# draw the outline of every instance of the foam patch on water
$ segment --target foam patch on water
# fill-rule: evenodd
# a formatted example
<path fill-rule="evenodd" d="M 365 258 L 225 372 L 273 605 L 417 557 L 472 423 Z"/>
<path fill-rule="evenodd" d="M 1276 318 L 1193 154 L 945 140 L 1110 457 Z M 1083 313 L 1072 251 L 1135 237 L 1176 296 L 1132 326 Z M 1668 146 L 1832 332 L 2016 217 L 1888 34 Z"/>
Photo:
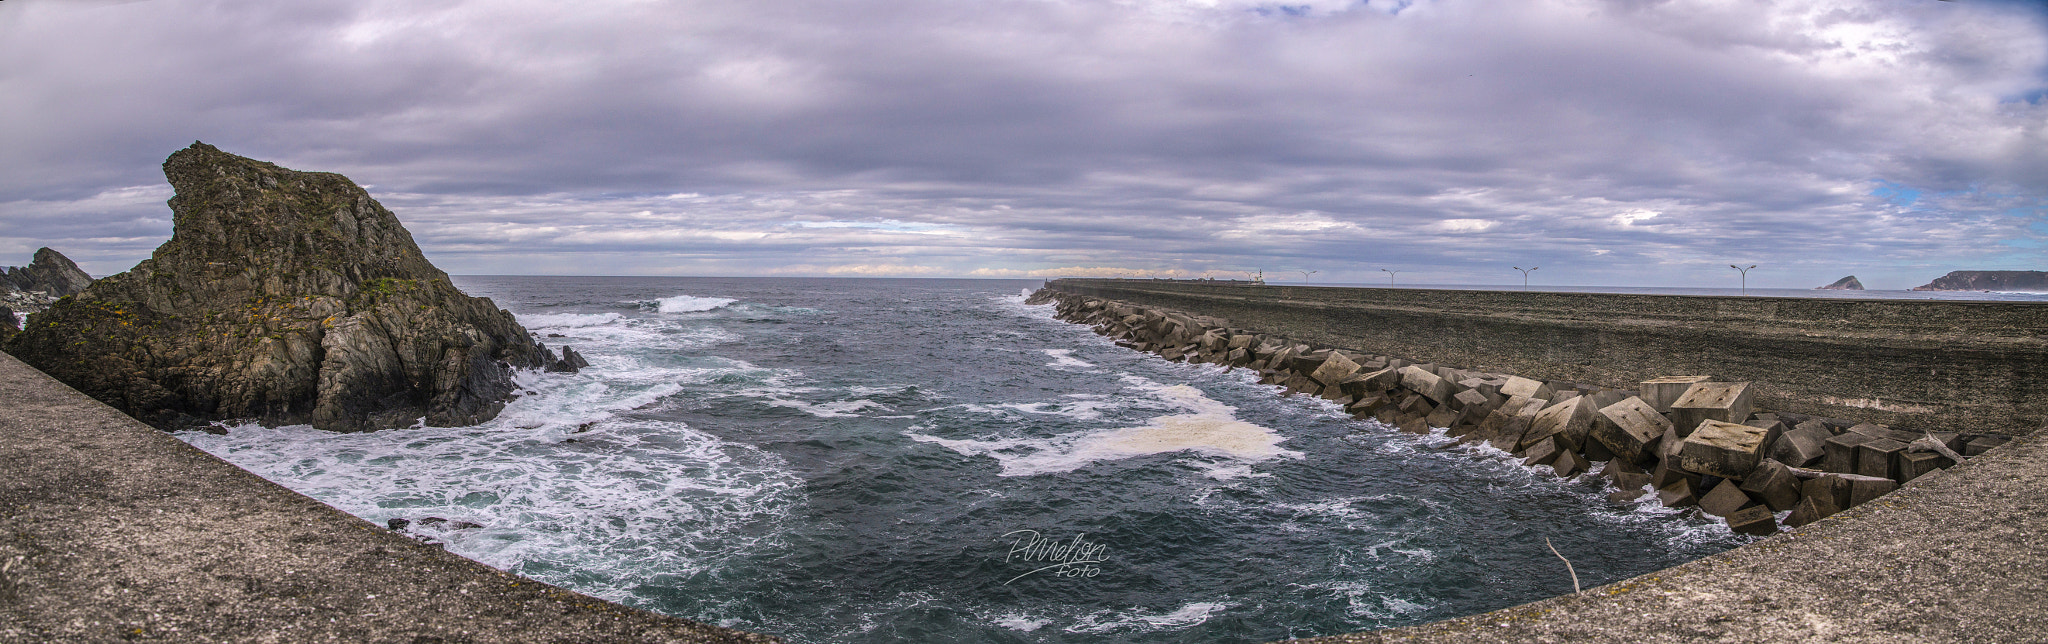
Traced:
<path fill-rule="evenodd" d="M 580 313 L 559 313 L 557 314 L 520 314 L 515 316 L 521 325 L 531 329 L 566 329 L 599 326 L 617 323 L 625 318 L 621 314 L 613 313 L 586 314 Z"/>
<path fill-rule="evenodd" d="M 1042 351 L 1055 360 L 1047 366 L 1064 367 L 1089 368 L 1095 367 L 1096 365 L 1071 357 L 1073 350 L 1069 349 L 1045 349 Z"/>
<path fill-rule="evenodd" d="M 1196 462 L 1211 478 L 1228 479 L 1256 475 L 1247 465 L 1279 458 L 1302 458 L 1303 454 L 1278 446 L 1287 439 L 1270 429 L 1238 419 L 1233 408 L 1188 385 L 1163 386 L 1140 378 L 1126 377 L 1161 400 L 1185 413 L 1153 417 L 1147 424 L 1070 434 L 1049 438 L 1001 438 L 985 440 L 956 440 L 909 432 L 908 436 L 918 441 L 934 443 L 968 456 L 989 456 L 1001 463 L 1001 476 L 1025 476 L 1072 471 L 1097 461 L 1111 461 L 1155 454 L 1186 452 L 1226 459 L 1222 462 Z"/>
<path fill-rule="evenodd" d="M 1148 613 L 1140 611 L 1101 611 L 1079 618 L 1074 625 L 1067 627 L 1065 631 L 1077 633 L 1105 633 L 1115 631 L 1131 631 L 1144 632 L 1185 628 L 1203 623 L 1216 614 L 1231 607 L 1231 605 L 1217 602 L 1192 602 L 1165 613 Z"/>
<path fill-rule="evenodd" d="M 709 311 L 727 306 L 738 301 L 732 298 L 705 297 L 686 295 L 679 295 L 641 303 L 644 307 L 649 305 L 659 313 L 672 314 Z"/>

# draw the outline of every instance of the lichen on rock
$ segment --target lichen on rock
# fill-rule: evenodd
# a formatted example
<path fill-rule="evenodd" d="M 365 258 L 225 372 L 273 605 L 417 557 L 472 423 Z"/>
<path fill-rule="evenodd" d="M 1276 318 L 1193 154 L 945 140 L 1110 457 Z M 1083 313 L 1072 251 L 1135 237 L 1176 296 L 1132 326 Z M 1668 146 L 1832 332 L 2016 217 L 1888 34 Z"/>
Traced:
<path fill-rule="evenodd" d="M 171 428 L 218 420 L 253 419 L 269 425 L 305 423 L 327 430 L 358 431 L 415 425 L 464 426 L 492 419 L 515 392 L 510 370 L 541 367 L 555 360 L 511 316 L 488 299 L 466 296 L 423 256 L 405 227 L 363 189 L 339 174 L 295 171 L 196 144 L 170 155 L 163 168 L 177 194 L 168 202 L 174 214 L 174 236 L 132 270 L 105 278 L 37 314 L 6 345 L 7 351 L 72 386 L 153 425 Z"/>

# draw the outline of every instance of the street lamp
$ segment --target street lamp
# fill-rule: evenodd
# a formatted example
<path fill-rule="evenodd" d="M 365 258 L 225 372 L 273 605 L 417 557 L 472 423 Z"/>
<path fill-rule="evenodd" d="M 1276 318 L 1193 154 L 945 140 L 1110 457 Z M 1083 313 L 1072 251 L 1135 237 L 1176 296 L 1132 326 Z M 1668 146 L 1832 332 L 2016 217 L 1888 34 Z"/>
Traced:
<path fill-rule="evenodd" d="M 1301 272 L 1304 276 L 1304 282 L 1305 284 L 1309 282 L 1309 276 L 1320 271 L 1298 271 L 1296 272 Z"/>
<path fill-rule="evenodd" d="M 1753 264 L 1747 267 L 1743 267 L 1731 264 L 1730 267 L 1739 271 L 1742 277 L 1742 289 L 1741 293 L 1746 296 L 1746 277 L 1747 271 L 1758 266 Z"/>
<path fill-rule="evenodd" d="M 1383 268 L 1379 270 L 1389 273 L 1390 287 L 1394 286 L 1394 276 L 1400 271 L 1395 271 Z"/>
<path fill-rule="evenodd" d="M 1534 271 L 1540 269 L 1540 267 L 1534 267 L 1527 269 L 1522 269 L 1519 267 L 1512 267 L 1516 270 L 1523 272 L 1525 279 L 1524 287 L 1527 288 L 1529 284 L 1529 274 Z"/>

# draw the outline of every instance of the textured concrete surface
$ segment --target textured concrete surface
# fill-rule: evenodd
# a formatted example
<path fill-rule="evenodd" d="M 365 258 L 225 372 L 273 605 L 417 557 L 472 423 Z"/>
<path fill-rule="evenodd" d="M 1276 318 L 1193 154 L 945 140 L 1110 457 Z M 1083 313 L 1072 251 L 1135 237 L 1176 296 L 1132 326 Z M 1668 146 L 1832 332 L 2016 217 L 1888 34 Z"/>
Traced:
<path fill-rule="evenodd" d="M 1319 644 L 1407 642 L 2048 642 L 2048 496 L 2048 431 L 1995 449 L 1964 464 L 1916 479 L 1896 492 L 1821 521 L 1707 558 L 1604 586 L 1502 610 L 1412 627 L 1297 641 Z"/>
<path fill-rule="evenodd" d="M 130 641 L 217 642 L 767 642 L 776 640 L 633 609 L 507 574 L 385 530 L 236 468 L 64 386 L 6 354 L 0 354 L 0 642 L 99 642 Z"/>
<path fill-rule="evenodd" d="M 1248 285 L 1244 283 L 1154 280 L 1060 279 L 1045 285 L 1060 291 L 1225 318 L 1235 327 L 1290 336 L 1307 342 L 1466 368 L 1632 389 L 1647 379 L 1677 375 L 1712 375 L 1716 380 L 1757 382 L 1754 402 L 1759 408 L 1889 424 L 1904 428 L 2023 434 L 2035 430 L 2048 415 L 2048 303 L 1681 296 Z"/>

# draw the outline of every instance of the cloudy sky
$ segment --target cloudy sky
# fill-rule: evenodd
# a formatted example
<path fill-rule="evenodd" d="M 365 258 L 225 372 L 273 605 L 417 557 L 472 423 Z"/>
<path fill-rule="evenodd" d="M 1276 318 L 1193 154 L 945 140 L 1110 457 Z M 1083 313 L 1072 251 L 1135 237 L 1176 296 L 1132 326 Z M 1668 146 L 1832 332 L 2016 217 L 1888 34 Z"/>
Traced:
<path fill-rule="evenodd" d="M 1985 0 L 1288 0 L 400 0 L 0 0 L 0 264 L 24 264 L 34 247 L 52 245 L 98 276 L 129 268 L 171 234 L 161 159 L 196 140 L 295 169 L 343 172 L 404 220 L 433 262 L 456 274 L 797 275 L 889 276 L 1214 275 L 1362 282 L 1464 284 L 1520 283 L 1513 266 L 1538 266 L 1535 284 L 1734 286 L 1729 263 L 1758 264 L 1751 285 L 1809 288 L 1854 273 L 1872 288 L 1907 288 L 1954 269 L 2048 269 L 2048 11 L 2041 2 Z"/>

